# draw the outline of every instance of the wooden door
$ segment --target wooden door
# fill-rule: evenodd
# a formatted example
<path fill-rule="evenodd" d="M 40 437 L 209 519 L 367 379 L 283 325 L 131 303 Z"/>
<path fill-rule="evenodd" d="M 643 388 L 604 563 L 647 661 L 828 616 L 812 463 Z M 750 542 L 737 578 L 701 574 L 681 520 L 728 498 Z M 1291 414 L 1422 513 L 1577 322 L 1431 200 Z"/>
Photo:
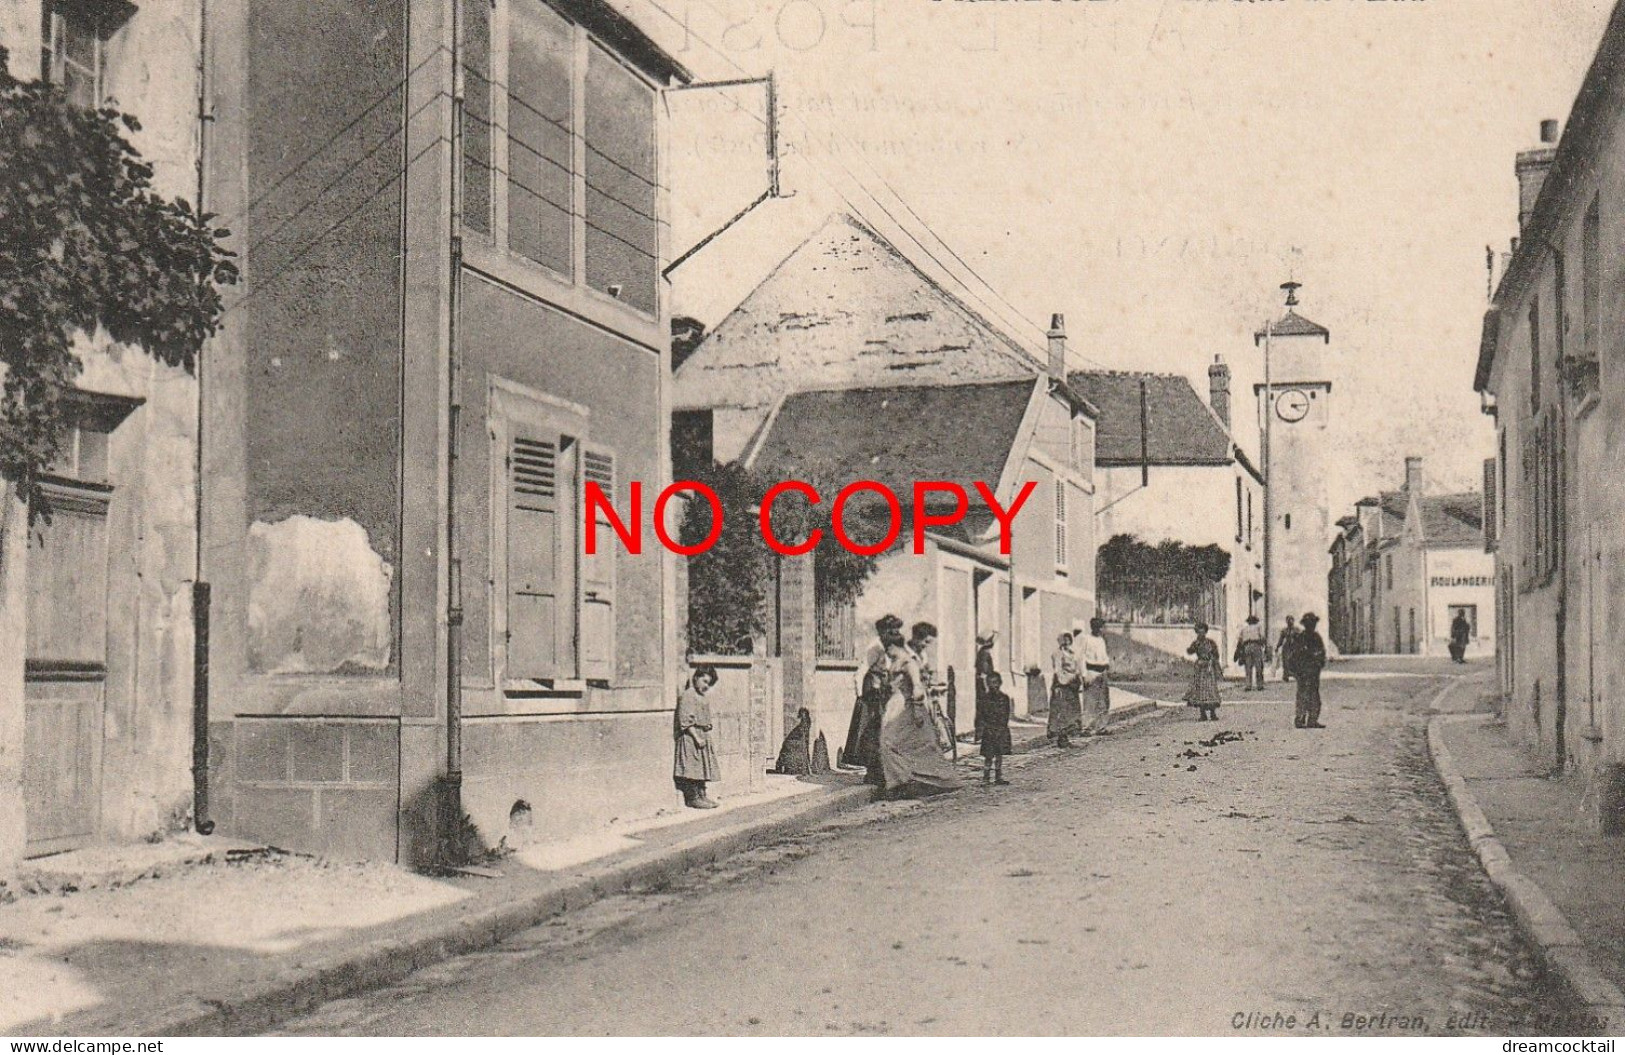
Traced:
<path fill-rule="evenodd" d="M 106 675 L 108 575 L 107 512 L 110 488 L 100 485 L 52 484 L 46 485 L 53 512 L 49 523 L 39 522 L 31 533 L 27 569 L 27 626 L 25 672 L 24 793 L 27 856 L 36 856 L 76 848 L 94 840 L 99 829 L 100 771 Z"/>

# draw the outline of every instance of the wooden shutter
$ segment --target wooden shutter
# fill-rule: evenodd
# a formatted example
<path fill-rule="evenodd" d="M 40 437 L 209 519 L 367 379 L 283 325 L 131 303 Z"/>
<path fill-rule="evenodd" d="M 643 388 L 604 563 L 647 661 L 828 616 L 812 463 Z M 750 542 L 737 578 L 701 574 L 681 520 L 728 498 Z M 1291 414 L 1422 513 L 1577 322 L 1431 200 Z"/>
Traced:
<path fill-rule="evenodd" d="M 1486 552 L 1494 552 L 1497 542 L 1497 518 L 1498 514 L 1497 475 L 1497 458 L 1486 459 L 1483 468 L 1483 505 L 1481 514 Z"/>
<path fill-rule="evenodd" d="M 580 660 L 582 676 L 587 679 L 607 681 L 613 677 L 615 657 L 614 615 L 616 566 L 622 543 L 611 526 L 606 512 L 598 510 L 596 554 L 587 554 L 583 545 L 581 552 L 580 633 Z M 613 453 L 605 449 L 588 446 L 583 451 L 583 496 L 586 482 L 596 482 L 612 503 L 617 496 Z M 582 508 L 587 507 L 583 497 Z"/>
<path fill-rule="evenodd" d="M 574 677 L 574 565 L 572 558 L 573 517 L 560 515 L 566 510 L 573 511 L 573 452 L 558 435 L 516 434 L 511 437 L 507 459 L 508 520 L 507 527 L 508 623 L 507 673 L 511 678 L 553 679 Z"/>
<path fill-rule="evenodd" d="M 1065 484 L 1057 477 L 1055 484 L 1055 566 L 1064 568 L 1068 562 L 1067 529 L 1067 500 Z"/>

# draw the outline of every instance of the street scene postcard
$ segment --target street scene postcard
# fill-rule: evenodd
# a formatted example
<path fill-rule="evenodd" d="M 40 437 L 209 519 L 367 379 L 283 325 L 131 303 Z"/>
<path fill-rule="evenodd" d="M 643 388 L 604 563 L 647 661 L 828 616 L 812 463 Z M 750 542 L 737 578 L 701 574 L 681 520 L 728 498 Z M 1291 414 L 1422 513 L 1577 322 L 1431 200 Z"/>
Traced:
<path fill-rule="evenodd" d="M 284 1046 L 513 1038 L 972 1037 L 1402 1040 L 1501 1053 L 1607 1053 L 1625 1029 L 1625 0 L 0 0 L 0 1029 L 14 1053 L 184 1053 L 210 1037 Z"/>

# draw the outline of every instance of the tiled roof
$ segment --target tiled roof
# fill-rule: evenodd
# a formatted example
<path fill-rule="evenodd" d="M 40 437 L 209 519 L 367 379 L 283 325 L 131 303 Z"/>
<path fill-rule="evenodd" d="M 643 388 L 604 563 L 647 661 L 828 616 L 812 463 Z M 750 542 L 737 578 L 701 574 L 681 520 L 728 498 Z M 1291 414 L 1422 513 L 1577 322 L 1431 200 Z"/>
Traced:
<path fill-rule="evenodd" d="M 1424 544 L 1429 548 L 1453 548 L 1481 545 L 1483 541 L 1482 496 L 1475 492 L 1425 497 L 1420 502 L 1423 522 Z"/>
<path fill-rule="evenodd" d="M 1146 381 L 1149 461 L 1159 465 L 1218 465 L 1232 462 L 1232 440 L 1220 422 L 1198 395 L 1188 379 L 1177 375 L 1129 372 L 1073 372 L 1068 381 L 1099 411 L 1096 440 L 1096 463 L 1103 466 L 1138 465 L 1141 460 L 1141 418 L 1140 381 Z"/>
<path fill-rule="evenodd" d="M 679 409 L 725 406 L 766 409 L 783 395 L 815 385 L 887 385 L 928 378 L 949 383 L 1042 373 L 1045 362 L 940 286 L 884 238 L 851 215 L 835 215 L 774 268 L 752 292 L 706 336 L 675 374 L 674 405 Z"/>
<path fill-rule="evenodd" d="M 1320 337 L 1329 341 L 1330 334 L 1328 329 L 1303 317 L 1288 309 L 1286 314 L 1270 328 L 1270 335 L 1274 337 L 1286 337 L 1305 336 Z M 1255 342 L 1262 341 L 1266 334 L 1262 329 L 1255 334 Z"/>
<path fill-rule="evenodd" d="M 1015 443 L 1037 381 L 1036 377 L 973 383 L 862 388 L 800 392 L 785 397 L 751 463 L 781 479 L 798 479 L 842 486 L 856 480 L 872 480 L 887 486 L 907 507 L 915 481 L 953 481 L 964 487 L 974 502 L 976 480 L 996 488 Z"/>

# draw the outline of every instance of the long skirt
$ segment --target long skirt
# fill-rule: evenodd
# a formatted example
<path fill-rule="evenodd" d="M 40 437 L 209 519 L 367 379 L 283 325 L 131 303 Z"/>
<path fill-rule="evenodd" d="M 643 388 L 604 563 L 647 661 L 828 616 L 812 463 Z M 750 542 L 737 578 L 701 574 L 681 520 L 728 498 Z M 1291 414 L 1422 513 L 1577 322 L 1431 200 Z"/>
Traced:
<path fill-rule="evenodd" d="M 855 703 L 846 743 L 841 760 L 848 765 L 871 767 L 877 765 L 878 751 L 878 735 L 885 705 L 885 700 L 878 701 L 859 697 Z"/>
<path fill-rule="evenodd" d="M 1083 730 L 1083 724 L 1079 686 L 1074 685 L 1056 685 L 1052 691 L 1047 729 L 1047 734 L 1053 737 L 1080 735 Z"/>
<path fill-rule="evenodd" d="M 720 769 L 715 749 L 709 738 L 703 747 L 697 745 L 693 737 L 685 733 L 676 740 L 673 778 L 700 781 L 720 780 Z"/>
<path fill-rule="evenodd" d="M 1110 695 L 1109 680 L 1105 671 L 1090 675 L 1091 679 L 1084 687 L 1081 696 L 1081 722 L 1084 732 L 1095 732 L 1106 722 L 1110 706 Z"/>
<path fill-rule="evenodd" d="M 1195 667 L 1189 687 L 1184 698 L 1188 706 L 1203 708 L 1217 708 L 1222 702 L 1219 687 L 1219 678 L 1217 672 L 1209 664 L 1199 663 Z"/>
<path fill-rule="evenodd" d="M 887 790 L 917 783 L 945 789 L 961 787 L 961 779 L 954 765 L 943 757 L 932 722 L 923 704 L 910 707 L 899 693 L 888 704 L 886 716 L 879 733 L 879 758 Z"/>

